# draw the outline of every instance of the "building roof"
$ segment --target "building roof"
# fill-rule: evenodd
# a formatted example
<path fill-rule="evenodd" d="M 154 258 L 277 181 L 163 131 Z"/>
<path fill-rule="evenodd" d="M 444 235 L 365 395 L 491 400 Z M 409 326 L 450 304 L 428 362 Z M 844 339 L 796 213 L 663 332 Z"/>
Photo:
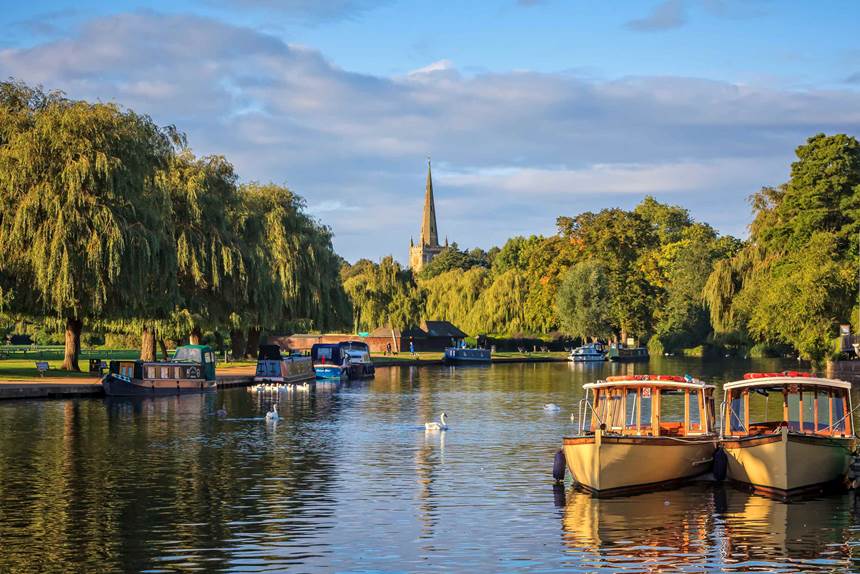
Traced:
<path fill-rule="evenodd" d="M 426 332 L 428 336 L 433 337 L 463 338 L 468 336 L 457 327 L 448 321 L 425 321 L 427 320 L 421 322 L 421 328 Z"/>
<path fill-rule="evenodd" d="M 385 327 L 379 327 L 370 332 L 369 337 L 383 337 L 390 338 L 392 337 L 397 338 L 401 338 L 401 331 L 398 329 L 393 329 L 387 326 Z"/>

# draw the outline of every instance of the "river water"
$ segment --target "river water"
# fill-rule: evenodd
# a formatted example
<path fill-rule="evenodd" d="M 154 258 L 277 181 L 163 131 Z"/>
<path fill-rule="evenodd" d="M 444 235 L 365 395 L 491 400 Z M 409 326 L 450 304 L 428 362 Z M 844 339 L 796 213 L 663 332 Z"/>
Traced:
<path fill-rule="evenodd" d="M 668 358 L 645 365 L 518 364 L 460 368 L 438 367 L 380 369 L 373 381 L 272 395 L 237 388 L 205 396 L 143 400 L 91 399 L 5 402 L 0 405 L 0 572 L 430 572 L 705 572 L 860 572 L 860 501 L 853 494 L 833 495 L 785 504 L 728 487 L 705 483 L 629 497 L 597 500 L 569 488 L 554 488 L 551 477 L 552 458 L 564 434 L 574 431 L 569 416 L 583 394 L 582 384 L 608 374 L 656 372 L 695 375 L 718 384 L 750 370 L 771 371 L 797 366 L 776 361 L 700 361 Z M 448 412 L 450 431 L 426 434 L 422 425 L 443 411 Z M 276 399 L 283 419 L 274 425 L 261 418 Z M 223 420 L 211 414 L 223 404 L 230 414 Z M 546 414 L 544 403 L 560 404 L 560 413 Z"/>

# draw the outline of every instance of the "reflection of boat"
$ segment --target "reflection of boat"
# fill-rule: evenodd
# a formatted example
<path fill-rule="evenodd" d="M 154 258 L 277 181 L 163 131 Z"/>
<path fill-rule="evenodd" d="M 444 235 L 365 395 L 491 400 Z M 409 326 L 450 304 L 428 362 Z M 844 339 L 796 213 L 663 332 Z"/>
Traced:
<path fill-rule="evenodd" d="M 610 361 L 619 362 L 649 361 L 649 354 L 646 347 L 629 347 L 619 343 L 611 344 L 607 353 L 607 357 Z"/>
<path fill-rule="evenodd" d="M 563 451 L 566 463 L 576 483 L 595 494 L 609 495 L 661 485 L 698 475 L 710 470 L 717 437 L 714 425 L 713 387 L 691 378 L 648 375 L 610 377 L 605 381 L 584 385 L 586 392 L 591 391 L 591 398 L 587 397 L 580 402 L 579 435 L 563 438 Z"/>
<path fill-rule="evenodd" d="M 602 362 L 606 360 L 606 352 L 604 346 L 599 343 L 593 343 L 591 344 L 585 345 L 572 350 L 568 356 L 568 360 L 574 362 Z"/>
<path fill-rule="evenodd" d="M 297 383 L 313 379 L 315 375 L 312 362 L 310 357 L 289 354 L 283 355 L 278 345 L 260 345 L 258 353 L 258 358 L 254 382 Z"/>
<path fill-rule="evenodd" d="M 106 395 L 121 396 L 140 396 L 171 395 L 214 391 L 216 386 L 215 369 L 215 357 L 210 347 L 198 345 L 185 345 L 177 348 L 171 361 L 146 362 L 141 360 L 131 361 L 110 361 L 109 371 L 101 381 Z"/>
<path fill-rule="evenodd" d="M 725 397 L 723 407 L 725 415 L 722 445 L 728 456 L 728 478 L 780 496 L 788 495 L 841 482 L 846 473 L 857 442 L 853 427 L 850 391 L 851 384 L 843 381 L 813 377 L 803 373 L 750 373 L 742 380 L 724 385 Z"/>
<path fill-rule="evenodd" d="M 578 571 L 619 571 L 628 569 L 643 572 L 652 571 L 672 571 L 686 570 L 681 565 L 708 564 L 709 548 L 701 542 L 709 540 L 714 521 L 712 485 L 694 484 L 675 490 L 643 493 L 634 497 L 596 498 L 575 490 L 570 492 L 562 515 L 563 543 L 583 556 L 583 563 L 579 564 Z"/>
<path fill-rule="evenodd" d="M 802 500 L 788 504 L 723 485 L 693 483 L 675 490 L 643 493 L 637 496 L 600 499 L 575 490 L 570 491 L 562 515 L 563 542 L 577 558 L 576 569 L 580 571 L 634 571 L 641 572 L 682 571 L 751 570 L 754 564 L 759 571 L 826 572 L 852 572 L 852 530 L 855 518 L 852 511 L 853 496 L 831 496 Z"/>
<path fill-rule="evenodd" d="M 457 347 L 446 347 L 444 353 L 444 360 L 449 363 L 491 363 L 491 352 L 489 349 Z"/>

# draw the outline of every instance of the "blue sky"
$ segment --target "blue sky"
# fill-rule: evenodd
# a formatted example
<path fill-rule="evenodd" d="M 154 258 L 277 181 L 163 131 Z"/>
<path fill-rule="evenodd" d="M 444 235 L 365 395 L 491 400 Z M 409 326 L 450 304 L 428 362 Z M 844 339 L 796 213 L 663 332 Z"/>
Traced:
<path fill-rule="evenodd" d="M 613 206 L 631 207 L 647 194 L 684 207 L 722 232 L 744 236 L 750 216 L 746 198 L 762 186 L 785 181 L 795 147 L 817 132 L 860 134 L 860 3 L 853 1 L 814 2 L 709 0 L 619 1 L 503 0 L 480 2 L 413 2 L 390 0 L 249 0 L 70 2 L 40 0 L 5 4 L 0 14 L 0 75 L 63 90 L 72 97 L 117 102 L 184 130 L 197 153 L 227 155 L 243 179 L 283 182 L 305 197 L 310 209 L 334 230 L 336 250 L 349 260 L 391 254 L 405 262 L 409 237 L 419 233 L 426 155 L 433 156 L 440 233 L 464 247 L 498 245 L 515 234 L 552 233 L 555 217 Z"/>

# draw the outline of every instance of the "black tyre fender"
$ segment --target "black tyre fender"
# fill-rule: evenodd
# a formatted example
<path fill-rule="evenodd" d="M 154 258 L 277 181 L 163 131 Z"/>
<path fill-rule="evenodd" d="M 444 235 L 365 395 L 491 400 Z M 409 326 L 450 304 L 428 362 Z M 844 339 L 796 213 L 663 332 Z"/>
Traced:
<path fill-rule="evenodd" d="M 713 467 L 712 469 L 715 480 L 720 481 L 724 481 L 727 475 L 728 457 L 723 448 L 719 447 L 715 450 L 713 457 Z"/>
<path fill-rule="evenodd" d="M 566 463 L 564 454 L 562 449 L 559 449 L 556 453 L 554 458 L 553 469 L 553 478 L 558 482 L 564 481 L 566 469 Z"/>

